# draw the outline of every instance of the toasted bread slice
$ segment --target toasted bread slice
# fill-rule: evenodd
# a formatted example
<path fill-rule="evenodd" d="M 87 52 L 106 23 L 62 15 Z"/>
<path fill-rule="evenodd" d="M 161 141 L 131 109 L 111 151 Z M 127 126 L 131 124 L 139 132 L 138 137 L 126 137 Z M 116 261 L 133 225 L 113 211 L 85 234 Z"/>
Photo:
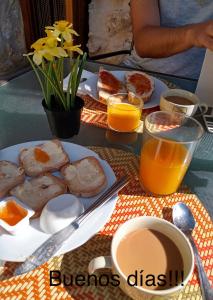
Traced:
<path fill-rule="evenodd" d="M 114 94 L 121 93 L 125 93 L 126 91 L 126 87 L 125 89 L 124 83 L 119 80 L 110 72 L 106 70 L 105 70 L 101 67 L 99 70 L 98 80 L 97 84 L 97 88 L 99 99 L 99 101 L 105 104 L 107 104 L 107 100 L 109 96 Z"/>
<path fill-rule="evenodd" d="M 7 161 L 3 160 L 5 161 L 0 161 L 0 198 L 4 197 L 9 191 L 11 189 L 17 185 L 23 182 L 25 177 L 24 170 L 24 169 L 9 161 Z"/>
<path fill-rule="evenodd" d="M 40 212 L 46 203 L 51 199 L 62 194 L 66 193 L 67 189 L 66 185 L 63 181 L 63 180 L 57 177 L 47 173 L 47 174 L 28 180 L 12 189 L 10 192 L 11 195 L 15 196 L 30 207 L 37 212 Z"/>
<path fill-rule="evenodd" d="M 77 161 L 72 164 L 65 165 L 61 170 L 62 175 L 63 175 L 66 182 L 71 193 L 78 196 L 87 197 L 91 197 L 96 195 L 102 191 L 106 187 L 107 179 L 103 169 L 99 161 L 95 157 L 89 156 Z"/>
<path fill-rule="evenodd" d="M 69 157 L 65 152 L 59 140 L 52 140 L 42 144 L 32 147 L 21 150 L 19 158 L 21 166 L 24 168 L 25 172 L 28 176 L 38 176 L 47 172 L 51 172 L 59 170 L 62 166 L 69 162 Z"/>
<path fill-rule="evenodd" d="M 154 81 L 151 77 L 146 74 L 142 72 L 136 71 L 129 71 L 125 73 L 126 79 L 126 85 L 127 89 L 129 92 L 133 92 L 137 97 L 141 97 L 141 99 L 145 102 L 149 101 L 150 98 L 154 90 Z"/>

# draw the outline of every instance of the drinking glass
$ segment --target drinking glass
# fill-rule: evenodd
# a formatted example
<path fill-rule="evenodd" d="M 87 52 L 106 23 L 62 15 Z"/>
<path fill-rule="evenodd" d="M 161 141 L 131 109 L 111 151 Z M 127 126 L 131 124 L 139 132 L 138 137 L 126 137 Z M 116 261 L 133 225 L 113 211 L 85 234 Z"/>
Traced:
<path fill-rule="evenodd" d="M 116 131 L 123 132 L 131 132 L 135 130 L 140 124 L 141 114 L 143 107 L 143 100 L 134 94 L 130 92 L 131 93 L 122 93 L 116 94 L 109 96 L 108 100 L 107 101 L 107 120 L 108 126 L 112 129 Z"/>
<path fill-rule="evenodd" d="M 154 112 L 147 116 L 145 120 L 144 133 L 140 159 L 140 167 L 139 176 L 142 187 L 147 191 L 159 195 L 167 195 L 176 192 L 188 168 L 192 158 L 193 153 L 198 142 L 201 138 L 203 134 L 203 129 L 200 123 L 192 117 L 185 116 L 184 114 L 159 111 L 158 112 Z"/>

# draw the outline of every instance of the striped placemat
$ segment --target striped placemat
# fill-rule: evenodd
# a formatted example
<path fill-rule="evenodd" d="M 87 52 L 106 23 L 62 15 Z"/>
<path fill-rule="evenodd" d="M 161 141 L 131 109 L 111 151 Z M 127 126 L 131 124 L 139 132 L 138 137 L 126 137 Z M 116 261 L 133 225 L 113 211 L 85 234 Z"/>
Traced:
<path fill-rule="evenodd" d="M 52 259 L 45 264 L 35 270 L 23 275 L 16 277 L 12 277 L 13 270 L 18 265 L 15 263 L 6 263 L 4 268 L 0 268 L 0 300 L 37 299 L 51 299 L 100 300 L 106 299 L 107 300 L 126 300 L 130 299 L 117 287 L 111 285 L 105 286 L 100 286 L 94 282 L 89 285 L 77 286 L 73 278 L 80 274 L 87 276 L 87 267 L 92 258 L 102 255 L 110 255 L 110 247 L 112 236 L 120 224 L 131 218 L 144 215 L 161 217 L 170 220 L 172 206 L 179 201 L 186 203 L 192 211 L 197 223 L 196 229 L 194 230 L 193 235 L 209 279 L 213 282 L 213 227 L 209 216 L 199 199 L 186 188 L 182 187 L 178 192 L 170 196 L 156 197 L 144 193 L 141 188 L 138 179 L 138 172 L 139 162 L 138 157 L 129 152 L 125 152 L 121 150 L 97 147 L 90 147 L 110 164 L 118 178 L 124 174 L 128 174 L 131 179 L 130 183 L 120 192 L 116 207 L 109 221 L 102 230 L 84 245 L 73 251 Z M 181 294 L 172 298 L 177 300 L 188 299 L 202 300 L 197 275 L 195 268 L 192 278 Z M 66 284 L 60 284 L 56 286 L 50 286 L 50 271 L 59 271 L 66 277 Z"/>
<path fill-rule="evenodd" d="M 103 128 L 108 128 L 107 121 L 107 106 L 95 100 L 86 94 L 85 96 L 81 96 L 85 103 L 81 118 L 81 121 L 88 124 Z M 159 110 L 159 105 L 155 107 L 150 109 L 143 110 L 142 115 L 142 120 L 144 119 L 146 115 L 150 114 L 151 112 Z M 140 127 L 139 130 L 140 132 Z"/>
<path fill-rule="evenodd" d="M 89 123 L 89 124 L 103 128 L 108 128 L 107 123 L 107 106 L 97 101 L 90 96 L 88 95 L 82 95 L 81 98 L 85 100 L 85 104 L 81 118 L 82 122 Z M 150 114 L 151 112 L 159 110 L 159 106 L 158 106 L 148 109 L 144 109 L 142 113 L 142 120 L 144 119 L 146 115 Z M 176 88 L 178 87 L 174 84 L 166 80 L 165 80 L 160 79 L 169 87 L 167 88 Z"/>

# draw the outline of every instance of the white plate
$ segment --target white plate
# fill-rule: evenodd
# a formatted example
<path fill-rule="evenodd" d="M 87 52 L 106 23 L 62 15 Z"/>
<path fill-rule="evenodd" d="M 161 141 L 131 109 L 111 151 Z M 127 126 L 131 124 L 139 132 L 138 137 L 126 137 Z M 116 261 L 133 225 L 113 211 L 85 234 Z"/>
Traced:
<path fill-rule="evenodd" d="M 152 108 L 158 106 L 160 102 L 160 97 L 161 93 L 168 89 L 167 85 L 160 80 L 154 77 L 150 76 L 150 77 L 154 79 L 154 83 L 155 87 L 152 95 L 150 100 L 144 105 L 144 109 Z M 86 81 L 82 82 L 79 86 L 78 93 L 81 94 L 87 94 L 93 98 L 98 101 L 97 85 L 97 81 L 98 77 L 95 73 L 94 76 L 89 77 Z M 124 82 L 125 78 L 125 71 L 111 71 L 111 73 L 115 75 L 118 79 Z"/>
<path fill-rule="evenodd" d="M 47 234 L 41 231 L 39 227 L 39 219 L 34 219 L 21 235 L 12 236 L 4 232 L 0 232 L 0 260 L 11 261 L 23 261 L 37 249 L 50 235 Z M 97 209 L 92 215 L 81 224 L 78 230 L 66 241 L 62 247 L 56 254 L 55 256 L 63 254 L 80 246 L 86 242 L 100 230 L 101 230 L 109 219 L 114 209 L 117 199 L 117 195 L 111 199 L 111 200 L 101 207 Z M 87 156 L 95 156 L 100 162 L 104 170 L 107 177 L 108 183 L 106 188 L 109 188 L 116 180 L 115 174 L 107 162 L 99 158 L 99 156 L 94 152 L 82 146 L 66 142 L 62 142 L 63 147 L 68 154 L 72 162 Z M 19 150 L 23 148 L 37 145 L 46 142 L 44 141 L 38 141 L 34 142 L 29 142 L 16 145 L 6 148 L 0 151 L 0 160 L 7 160 L 18 163 L 18 158 Z M 91 205 L 100 195 L 90 198 L 79 198 L 85 209 Z"/>

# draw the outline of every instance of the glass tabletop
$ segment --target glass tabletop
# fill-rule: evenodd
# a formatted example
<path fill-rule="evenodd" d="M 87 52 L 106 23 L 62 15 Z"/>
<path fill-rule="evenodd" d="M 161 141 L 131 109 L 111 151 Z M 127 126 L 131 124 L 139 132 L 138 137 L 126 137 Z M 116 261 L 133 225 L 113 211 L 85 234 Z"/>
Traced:
<path fill-rule="evenodd" d="M 13 79 L 0 87 L 0 149 L 19 143 L 36 140 L 45 140 L 53 138 L 48 125 L 46 117 L 41 104 L 42 97 L 41 90 L 32 70 L 20 76 Z M 213 156 L 212 152 L 213 144 L 213 135 L 206 133 L 205 134 L 195 154 L 184 182 L 197 194 L 206 207 L 209 212 L 213 215 L 212 199 L 213 191 Z M 134 153 L 138 155 L 140 152 L 142 138 L 142 134 L 134 133 L 127 134 L 114 132 L 110 130 L 97 127 L 82 122 L 79 134 L 71 138 L 65 140 L 85 146 L 97 146 L 117 148 Z M 193 92 L 196 87 L 196 81 L 183 78 L 157 73 L 151 75 L 155 76 L 161 79 L 169 81 L 180 88 L 188 90 Z M 85 69 L 92 72 L 98 72 L 100 64 L 96 62 L 87 61 Z M 122 70 L 129 69 L 120 66 L 104 65 L 107 70 Z"/>

